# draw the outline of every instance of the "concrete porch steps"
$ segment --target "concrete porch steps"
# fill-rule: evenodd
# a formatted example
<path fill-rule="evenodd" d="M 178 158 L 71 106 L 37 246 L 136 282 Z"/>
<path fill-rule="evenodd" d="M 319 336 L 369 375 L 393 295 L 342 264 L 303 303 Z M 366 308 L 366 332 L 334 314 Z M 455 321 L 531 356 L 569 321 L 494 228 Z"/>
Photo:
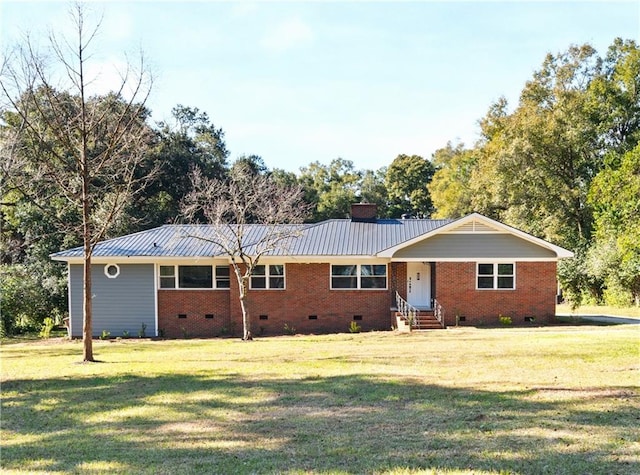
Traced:
<path fill-rule="evenodd" d="M 439 322 L 434 315 L 433 310 L 420 310 L 411 329 L 412 331 L 429 330 L 443 329 L 442 325 Z M 400 312 L 395 312 L 396 320 L 403 320 Z"/>

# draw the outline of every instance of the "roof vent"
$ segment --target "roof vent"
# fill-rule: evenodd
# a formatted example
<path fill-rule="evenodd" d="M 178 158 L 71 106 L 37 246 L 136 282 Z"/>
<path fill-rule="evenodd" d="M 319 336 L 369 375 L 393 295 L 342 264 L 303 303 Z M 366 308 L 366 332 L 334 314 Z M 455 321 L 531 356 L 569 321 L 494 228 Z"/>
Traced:
<path fill-rule="evenodd" d="M 355 203 L 351 205 L 351 210 L 352 222 L 376 222 L 377 210 L 377 205 L 369 203 Z"/>

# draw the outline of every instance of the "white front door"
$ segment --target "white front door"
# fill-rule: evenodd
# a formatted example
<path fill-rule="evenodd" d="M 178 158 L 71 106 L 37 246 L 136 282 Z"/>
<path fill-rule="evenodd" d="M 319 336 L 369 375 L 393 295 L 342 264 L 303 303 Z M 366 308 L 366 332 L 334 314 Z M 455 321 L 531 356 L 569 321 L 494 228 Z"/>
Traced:
<path fill-rule="evenodd" d="M 417 308 L 431 308 L 431 272 L 430 264 L 419 262 L 407 262 L 407 302 Z"/>

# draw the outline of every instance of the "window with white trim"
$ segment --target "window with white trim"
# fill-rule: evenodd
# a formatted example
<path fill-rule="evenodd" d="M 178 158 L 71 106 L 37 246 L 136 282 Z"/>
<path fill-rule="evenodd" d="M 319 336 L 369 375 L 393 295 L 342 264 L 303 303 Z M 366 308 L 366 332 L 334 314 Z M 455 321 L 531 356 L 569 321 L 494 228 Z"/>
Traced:
<path fill-rule="evenodd" d="M 250 281 L 250 289 L 285 289 L 285 265 L 259 265 L 254 268 Z"/>
<path fill-rule="evenodd" d="M 229 266 L 193 265 L 161 265 L 159 269 L 160 289 L 226 289 L 230 288 L 230 279 Z"/>
<path fill-rule="evenodd" d="M 230 289 L 230 268 L 227 264 L 226 266 L 215 266 L 215 276 L 216 288 L 221 289 Z"/>
<path fill-rule="evenodd" d="M 386 289 L 387 285 L 387 266 L 384 264 L 354 264 L 350 265 L 331 265 L 331 289 Z"/>
<path fill-rule="evenodd" d="M 477 289 L 515 289 L 515 263 L 477 263 Z"/>

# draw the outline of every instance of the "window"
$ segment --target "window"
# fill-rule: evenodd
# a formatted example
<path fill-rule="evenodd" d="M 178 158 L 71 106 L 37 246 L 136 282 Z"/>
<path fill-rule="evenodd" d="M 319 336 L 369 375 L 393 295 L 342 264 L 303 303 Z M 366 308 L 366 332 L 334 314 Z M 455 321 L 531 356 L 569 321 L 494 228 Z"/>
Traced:
<path fill-rule="evenodd" d="M 387 266 L 383 264 L 381 265 L 331 265 L 331 289 L 386 289 L 387 283 Z"/>
<path fill-rule="evenodd" d="M 160 289 L 210 289 L 214 288 L 223 289 L 230 289 L 230 275 L 228 266 L 209 266 L 205 265 L 195 266 L 160 266 L 159 271 Z"/>
<path fill-rule="evenodd" d="M 160 266 L 160 288 L 175 288 L 175 266 Z"/>
<path fill-rule="evenodd" d="M 104 273 L 108 279 L 114 279 L 118 277 L 120 273 L 120 269 L 118 265 L 116 264 L 107 264 L 104 268 Z"/>
<path fill-rule="evenodd" d="M 357 265 L 331 265 L 331 287 L 335 289 L 353 289 L 358 288 L 357 281 Z"/>
<path fill-rule="evenodd" d="M 212 271 L 212 266 L 178 266 L 178 280 L 180 288 L 213 288 Z"/>
<path fill-rule="evenodd" d="M 361 283 L 360 284 L 361 288 L 366 288 L 368 289 L 373 288 L 382 289 L 386 288 L 386 265 L 361 265 L 360 268 Z"/>
<path fill-rule="evenodd" d="M 284 265 L 259 265 L 255 267 L 251 277 L 250 287 L 253 289 L 285 289 L 285 276 Z"/>
<path fill-rule="evenodd" d="M 216 288 L 223 289 L 230 289 L 230 270 L 229 266 L 215 266 L 216 280 Z"/>
<path fill-rule="evenodd" d="M 515 289 L 515 264 L 511 263 L 477 263 L 477 289 Z"/>

